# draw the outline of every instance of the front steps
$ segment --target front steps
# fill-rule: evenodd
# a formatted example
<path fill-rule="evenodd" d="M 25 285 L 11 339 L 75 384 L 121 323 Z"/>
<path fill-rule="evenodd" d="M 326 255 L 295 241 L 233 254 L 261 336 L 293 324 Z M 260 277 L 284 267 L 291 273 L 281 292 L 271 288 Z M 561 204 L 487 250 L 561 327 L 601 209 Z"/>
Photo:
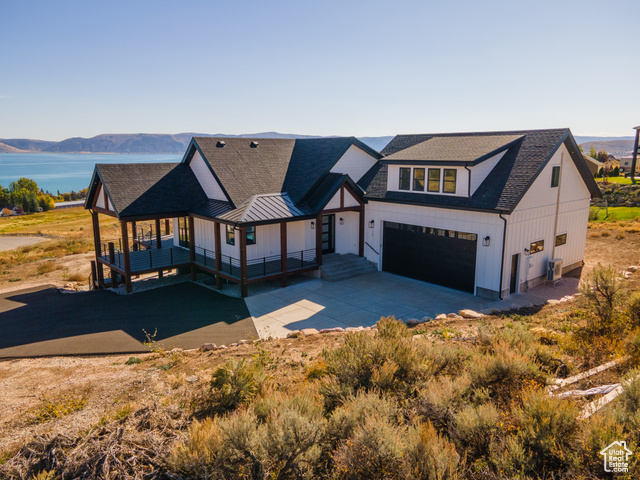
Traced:
<path fill-rule="evenodd" d="M 338 281 L 369 273 L 373 273 L 377 271 L 375 264 L 362 257 L 352 254 L 331 254 L 323 256 L 323 264 L 320 270 L 322 279 L 328 281 Z"/>

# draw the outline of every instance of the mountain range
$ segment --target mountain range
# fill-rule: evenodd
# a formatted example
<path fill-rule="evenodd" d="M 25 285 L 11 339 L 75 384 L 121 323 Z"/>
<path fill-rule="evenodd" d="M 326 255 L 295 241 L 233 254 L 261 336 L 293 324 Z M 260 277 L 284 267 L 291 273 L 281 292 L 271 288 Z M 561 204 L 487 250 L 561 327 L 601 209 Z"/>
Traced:
<path fill-rule="evenodd" d="M 256 138 L 320 138 L 315 136 L 292 134 L 284 134 L 276 132 L 260 132 L 262 133 L 236 135 L 218 134 L 185 133 L 173 134 L 103 134 L 90 138 L 74 137 L 57 142 L 31 139 L 0 139 L 0 153 L 108 153 L 131 154 L 180 154 L 184 152 L 192 136 Z M 613 137 L 575 136 L 576 140 L 588 154 L 592 144 L 597 152 L 601 149 L 617 157 L 632 155 L 634 136 Z M 358 137 L 362 141 L 379 152 L 394 136 L 379 136 L 377 137 Z"/>

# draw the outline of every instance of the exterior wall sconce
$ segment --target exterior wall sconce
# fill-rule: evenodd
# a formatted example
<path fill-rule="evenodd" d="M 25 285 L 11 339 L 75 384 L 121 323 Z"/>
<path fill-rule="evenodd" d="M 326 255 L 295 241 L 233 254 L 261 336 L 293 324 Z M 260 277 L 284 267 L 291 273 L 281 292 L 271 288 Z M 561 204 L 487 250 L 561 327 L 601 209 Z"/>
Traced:
<path fill-rule="evenodd" d="M 487 237 L 484 237 L 482 242 L 483 246 L 489 246 L 490 244 L 490 236 L 485 236 Z"/>
<path fill-rule="evenodd" d="M 339 220 L 339 222 L 342 226 L 344 223 L 344 218 L 340 217 Z"/>
<path fill-rule="evenodd" d="M 312 230 L 315 229 L 315 221 L 311 221 L 311 228 Z"/>
<path fill-rule="evenodd" d="M 527 256 L 528 255 L 530 254 L 530 249 L 526 248 L 525 247 L 524 252 Z"/>
<path fill-rule="evenodd" d="M 371 220 L 369 223 L 369 228 L 372 229 L 374 228 L 374 220 Z"/>

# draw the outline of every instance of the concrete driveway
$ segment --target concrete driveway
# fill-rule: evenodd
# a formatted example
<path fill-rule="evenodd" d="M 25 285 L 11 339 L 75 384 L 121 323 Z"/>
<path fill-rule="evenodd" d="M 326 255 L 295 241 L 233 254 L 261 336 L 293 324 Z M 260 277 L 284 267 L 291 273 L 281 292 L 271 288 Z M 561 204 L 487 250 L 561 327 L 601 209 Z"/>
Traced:
<path fill-rule="evenodd" d="M 0 358 L 16 357 L 148 352 L 150 348 L 143 344 L 147 339 L 144 331 L 152 334 L 157 330 L 155 340 L 165 348 L 199 348 L 203 343 L 230 344 L 242 339 L 254 339 L 259 338 L 243 299 L 227 297 L 190 281 L 124 296 L 107 291 L 95 291 L 62 295 L 55 287 L 47 286 L 0 294 Z"/>
<path fill-rule="evenodd" d="M 410 318 L 434 317 L 441 313 L 457 312 L 462 309 L 483 310 L 495 308 L 505 310 L 543 304 L 548 299 L 558 299 L 577 292 L 578 280 L 566 277 L 559 286 L 536 287 L 529 292 L 513 295 L 503 301 L 486 300 L 467 293 L 384 272 L 377 272 L 337 282 L 328 282 L 321 280 L 312 280 L 281 289 L 248 297 L 246 303 L 253 318 L 255 326 L 261 338 L 286 336 L 289 332 L 306 328 L 321 328 L 372 326 L 383 316 L 394 316 L 405 321 Z"/>

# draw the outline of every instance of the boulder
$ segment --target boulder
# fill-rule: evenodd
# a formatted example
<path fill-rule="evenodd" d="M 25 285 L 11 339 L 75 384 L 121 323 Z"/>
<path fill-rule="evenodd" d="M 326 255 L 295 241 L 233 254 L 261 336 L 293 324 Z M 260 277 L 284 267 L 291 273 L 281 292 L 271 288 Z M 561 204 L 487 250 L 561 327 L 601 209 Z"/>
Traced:
<path fill-rule="evenodd" d="M 216 344 L 214 343 L 204 343 L 200 348 L 201 351 L 208 351 L 215 350 L 216 348 Z"/>
<path fill-rule="evenodd" d="M 627 269 L 628 272 L 632 272 L 633 273 L 637 271 L 639 267 L 637 266 L 629 266 Z"/>
<path fill-rule="evenodd" d="M 414 318 L 411 318 L 406 321 L 406 326 L 409 327 L 414 327 L 422 323 L 422 321 L 418 319 Z"/>
<path fill-rule="evenodd" d="M 469 319 L 476 319 L 484 317 L 484 315 L 480 313 L 473 310 L 467 309 L 463 309 L 458 312 L 458 313 L 461 317 Z"/>
<path fill-rule="evenodd" d="M 435 318 L 435 320 L 445 320 L 447 317 L 447 315 L 443 313 L 438 315 Z"/>
<path fill-rule="evenodd" d="M 199 378 L 197 376 L 193 375 L 192 376 L 186 377 L 186 379 L 185 380 L 189 383 L 193 383 L 191 384 L 198 382 Z"/>
<path fill-rule="evenodd" d="M 241 339 L 240 341 L 239 339 L 238 345 L 242 345 L 251 343 L 251 341 L 246 339 Z"/>
<path fill-rule="evenodd" d="M 295 330 L 288 333 L 286 338 L 296 338 L 300 335 L 300 331 L 299 330 Z"/>
<path fill-rule="evenodd" d="M 304 336 L 315 335 L 319 333 L 319 332 L 317 329 L 313 328 L 304 328 L 306 329 L 302 329 L 301 332 Z"/>
<path fill-rule="evenodd" d="M 422 323 L 432 322 L 434 320 L 433 318 L 428 316 L 423 316 L 421 320 Z"/>
<path fill-rule="evenodd" d="M 340 333 L 345 331 L 343 327 L 335 327 L 333 328 L 328 328 L 322 329 L 318 332 L 321 334 L 332 333 Z"/>

